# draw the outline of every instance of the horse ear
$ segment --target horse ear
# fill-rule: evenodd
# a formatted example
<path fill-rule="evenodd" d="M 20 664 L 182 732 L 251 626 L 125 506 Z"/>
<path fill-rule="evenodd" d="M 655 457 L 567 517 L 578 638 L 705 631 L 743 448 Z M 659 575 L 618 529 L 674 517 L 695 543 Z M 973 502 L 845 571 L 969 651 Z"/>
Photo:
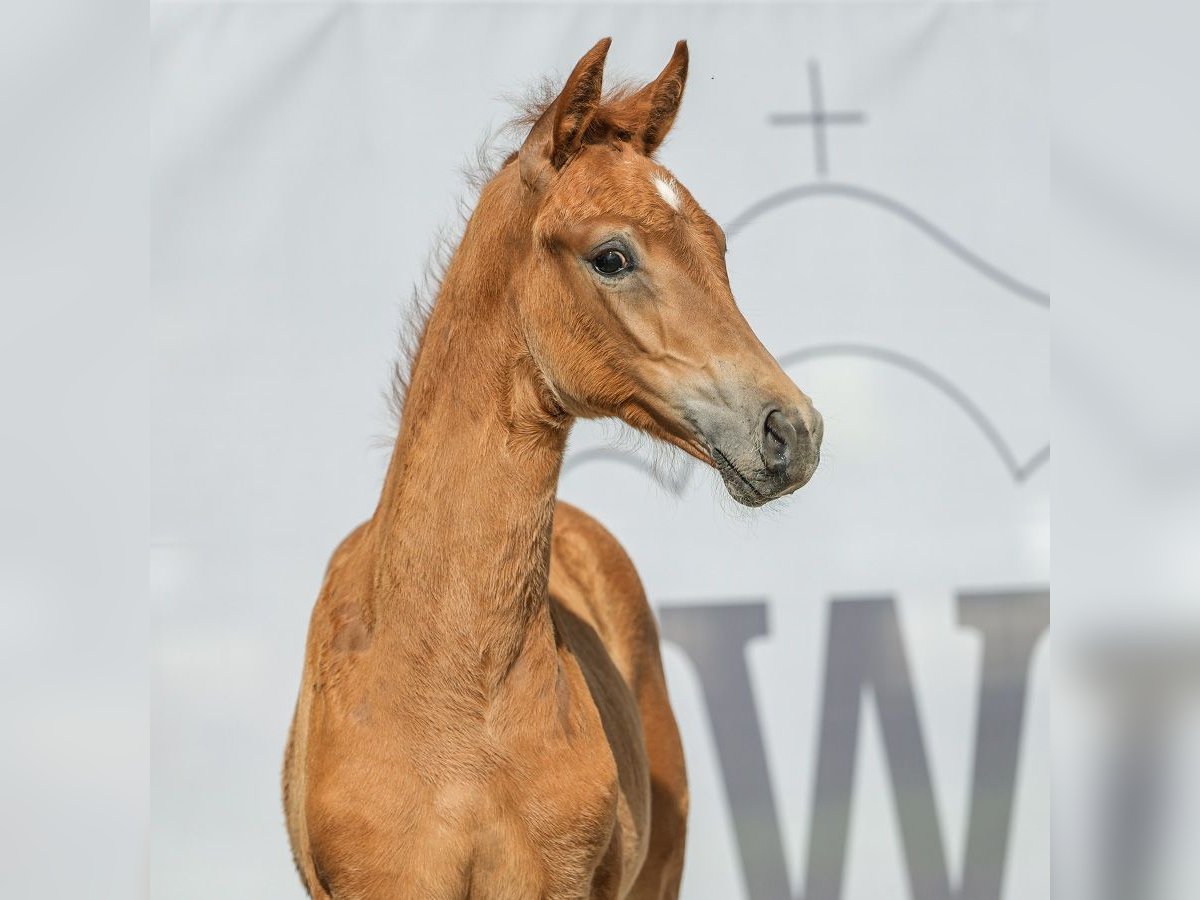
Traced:
<path fill-rule="evenodd" d="M 531 130 L 519 153 L 519 164 L 523 180 L 532 187 L 540 185 L 547 163 L 557 171 L 581 148 L 585 134 L 594 117 L 601 98 L 604 64 L 612 39 L 607 37 L 601 40 L 578 61 L 557 98 L 548 107 Z"/>
<path fill-rule="evenodd" d="M 676 45 L 672 57 L 656 79 L 637 92 L 633 99 L 639 108 L 641 122 L 640 137 L 646 154 L 652 154 L 664 140 L 674 121 L 682 99 L 687 78 L 689 57 L 686 40 L 679 40 Z"/>

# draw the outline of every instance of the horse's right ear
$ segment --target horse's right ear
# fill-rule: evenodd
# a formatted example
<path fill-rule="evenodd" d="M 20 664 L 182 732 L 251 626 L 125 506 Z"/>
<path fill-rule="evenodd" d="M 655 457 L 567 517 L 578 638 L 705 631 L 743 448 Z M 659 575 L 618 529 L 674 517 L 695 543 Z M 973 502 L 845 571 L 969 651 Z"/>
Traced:
<path fill-rule="evenodd" d="M 557 98 L 548 106 L 531 130 L 519 152 L 518 157 L 522 180 L 532 188 L 541 188 L 551 172 L 560 169 L 582 146 L 584 136 L 596 113 L 601 98 L 604 63 L 612 39 L 607 37 L 601 40 L 578 61 Z"/>

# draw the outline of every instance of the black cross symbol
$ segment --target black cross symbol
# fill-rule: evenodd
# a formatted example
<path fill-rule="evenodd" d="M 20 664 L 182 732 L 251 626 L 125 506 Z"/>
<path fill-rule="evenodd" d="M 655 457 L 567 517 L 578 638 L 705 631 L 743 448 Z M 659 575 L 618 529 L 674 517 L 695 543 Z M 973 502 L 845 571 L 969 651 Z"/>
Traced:
<path fill-rule="evenodd" d="M 828 172 L 828 159 L 826 127 L 830 125 L 841 125 L 864 124 L 866 120 L 865 113 L 857 111 L 827 111 L 824 104 L 820 68 L 817 60 L 808 60 L 809 88 L 812 108 L 806 112 L 784 113 L 773 113 L 768 118 L 770 123 L 776 125 L 812 125 L 813 131 L 814 157 L 818 176 L 824 178 Z"/>

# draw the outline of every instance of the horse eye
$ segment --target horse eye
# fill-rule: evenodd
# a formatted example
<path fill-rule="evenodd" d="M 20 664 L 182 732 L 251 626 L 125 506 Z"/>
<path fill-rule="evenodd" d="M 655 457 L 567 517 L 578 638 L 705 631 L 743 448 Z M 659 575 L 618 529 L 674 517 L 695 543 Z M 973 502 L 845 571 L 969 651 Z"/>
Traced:
<path fill-rule="evenodd" d="M 602 251 L 591 260 L 592 267 L 601 274 L 608 276 L 612 276 L 628 269 L 630 265 L 626 255 L 619 250 L 610 248 Z"/>

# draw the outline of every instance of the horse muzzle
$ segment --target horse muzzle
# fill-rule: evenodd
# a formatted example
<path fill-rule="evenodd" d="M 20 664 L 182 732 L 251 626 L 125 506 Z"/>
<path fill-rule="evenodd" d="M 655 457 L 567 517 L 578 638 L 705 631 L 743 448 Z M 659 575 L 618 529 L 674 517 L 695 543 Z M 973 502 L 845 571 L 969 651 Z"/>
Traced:
<path fill-rule="evenodd" d="M 819 412 L 806 400 L 803 404 L 790 406 L 770 404 L 754 419 L 754 428 L 714 427 L 706 428 L 706 438 L 713 463 L 731 496 L 742 505 L 756 507 L 793 492 L 808 483 L 817 468 L 823 436 L 823 420 Z"/>

